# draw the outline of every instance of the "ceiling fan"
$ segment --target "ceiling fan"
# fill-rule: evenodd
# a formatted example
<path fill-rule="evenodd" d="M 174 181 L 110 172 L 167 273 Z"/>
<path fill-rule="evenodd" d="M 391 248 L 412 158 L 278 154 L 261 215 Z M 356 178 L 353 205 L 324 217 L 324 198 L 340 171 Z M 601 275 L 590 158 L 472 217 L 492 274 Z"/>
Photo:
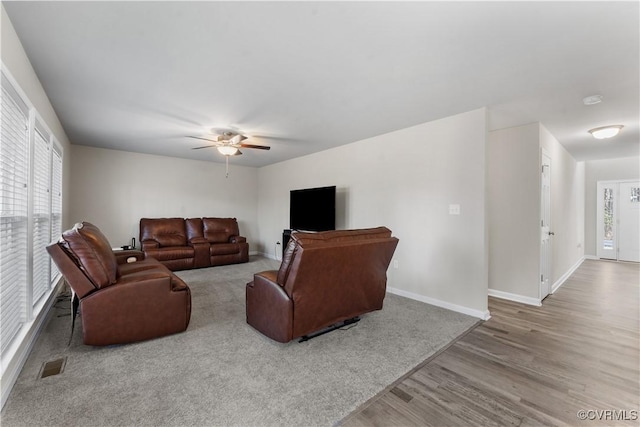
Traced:
<path fill-rule="evenodd" d="M 214 144 L 192 148 L 195 150 L 215 147 L 219 152 L 225 156 L 226 164 L 226 177 L 228 177 L 228 160 L 229 156 L 242 155 L 240 148 L 246 148 L 266 150 L 270 150 L 269 146 L 242 143 L 249 137 L 232 130 L 224 129 L 212 129 L 213 135 L 209 136 L 188 136 L 191 138 L 208 141 Z"/>
<path fill-rule="evenodd" d="M 189 136 L 191 138 L 208 141 L 214 144 L 192 148 L 195 149 L 211 148 L 213 147 L 217 148 L 220 153 L 226 156 L 237 155 L 242 155 L 240 148 L 250 148 L 255 149 L 270 150 L 269 146 L 249 144 L 243 143 L 248 137 L 237 132 L 230 130 L 223 129 L 221 130 L 214 129 L 215 134 L 210 136 Z"/>

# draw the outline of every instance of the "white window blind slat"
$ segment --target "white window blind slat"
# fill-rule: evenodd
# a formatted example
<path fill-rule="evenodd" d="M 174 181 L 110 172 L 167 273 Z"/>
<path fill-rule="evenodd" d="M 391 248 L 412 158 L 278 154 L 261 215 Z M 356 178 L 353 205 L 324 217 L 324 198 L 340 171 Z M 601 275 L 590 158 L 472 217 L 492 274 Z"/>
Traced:
<path fill-rule="evenodd" d="M 32 230 L 33 238 L 33 270 L 32 275 L 33 297 L 34 306 L 50 287 L 50 260 L 46 248 L 50 241 L 50 214 L 51 210 L 50 203 L 51 199 L 50 188 L 51 172 L 50 174 L 51 158 L 49 137 L 40 131 L 36 122 L 36 127 L 34 143 L 33 188 L 33 226 Z"/>
<path fill-rule="evenodd" d="M 26 318 L 27 261 L 28 223 L 28 164 L 29 156 L 28 111 L 15 92 L 5 81 L 3 75 L 2 84 L 0 135 L 0 182 L 2 190 L 0 194 L 0 240 L 3 244 L 0 248 L 0 320 L 2 324 L 0 331 L 0 351 L 4 352 L 20 329 Z"/>
<path fill-rule="evenodd" d="M 52 153 L 52 179 L 51 186 L 52 190 L 51 195 L 51 241 L 55 241 L 58 240 L 62 232 L 62 156 L 55 148 Z M 51 280 L 52 286 L 58 278 L 60 273 L 55 263 L 51 260 L 50 262 Z"/>

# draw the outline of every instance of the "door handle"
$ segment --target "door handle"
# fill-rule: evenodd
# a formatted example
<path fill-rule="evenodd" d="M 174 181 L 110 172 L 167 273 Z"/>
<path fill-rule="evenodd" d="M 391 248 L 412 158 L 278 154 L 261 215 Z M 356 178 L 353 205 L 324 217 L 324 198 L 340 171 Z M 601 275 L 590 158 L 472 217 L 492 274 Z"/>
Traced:
<path fill-rule="evenodd" d="M 549 230 L 548 235 L 551 236 L 555 235 L 555 233 L 550 231 Z"/>

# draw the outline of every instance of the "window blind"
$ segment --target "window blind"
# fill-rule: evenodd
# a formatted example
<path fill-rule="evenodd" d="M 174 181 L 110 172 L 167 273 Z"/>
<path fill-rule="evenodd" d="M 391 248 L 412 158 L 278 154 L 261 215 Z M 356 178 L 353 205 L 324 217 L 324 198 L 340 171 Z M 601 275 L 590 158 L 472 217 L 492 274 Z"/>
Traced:
<path fill-rule="evenodd" d="M 2 82 L 0 141 L 0 318 L 2 325 L 0 329 L 0 351 L 4 352 L 26 320 L 26 305 L 28 241 L 28 197 L 29 157 L 28 108 L 3 77 Z"/>
<path fill-rule="evenodd" d="M 54 148 L 53 152 L 52 163 L 51 186 L 52 190 L 51 195 L 51 241 L 57 241 L 62 233 L 62 156 L 60 152 Z M 50 259 L 51 283 L 53 285 L 60 275 L 59 271 L 55 263 Z"/>
<path fill-rule="evenodd" d="M 32 230 L 33 242 L 33 268 L 32 275 L 33 297 L 32 302 L 34 306 L 50 287 L 50 260 L 46 248 L 50 241 L 51 232 L 50 228 L 51 194 L 49 189 L 51 177 L 51 164 L 50 141 L 49 135 L 36 123 L 34 142 L 33 187 L 33 226 Z"/>

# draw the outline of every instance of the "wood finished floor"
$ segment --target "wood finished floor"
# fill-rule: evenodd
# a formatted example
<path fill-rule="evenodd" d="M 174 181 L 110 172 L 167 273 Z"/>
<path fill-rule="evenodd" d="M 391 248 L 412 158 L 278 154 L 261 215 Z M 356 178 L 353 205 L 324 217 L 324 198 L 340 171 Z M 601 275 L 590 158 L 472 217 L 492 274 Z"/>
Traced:
<path fill-rule="evenodd" d="M 640 264 L 586 260 L 556 293 L 546 298 L 541 308 L 493 298 L 489 298 L 490 320 L 482 323 L 446 349 L 428 360 L 338 423 L 345 427 L 368 426 L 404 426 L 575 425 L 590 426 L 615 425 L 640 425 L 637 416 L 640 404 L 640 338 L 639 334 Z M 593 411 L 586 414 L 593 419 L 579 420 L 579 410 Z"/>

